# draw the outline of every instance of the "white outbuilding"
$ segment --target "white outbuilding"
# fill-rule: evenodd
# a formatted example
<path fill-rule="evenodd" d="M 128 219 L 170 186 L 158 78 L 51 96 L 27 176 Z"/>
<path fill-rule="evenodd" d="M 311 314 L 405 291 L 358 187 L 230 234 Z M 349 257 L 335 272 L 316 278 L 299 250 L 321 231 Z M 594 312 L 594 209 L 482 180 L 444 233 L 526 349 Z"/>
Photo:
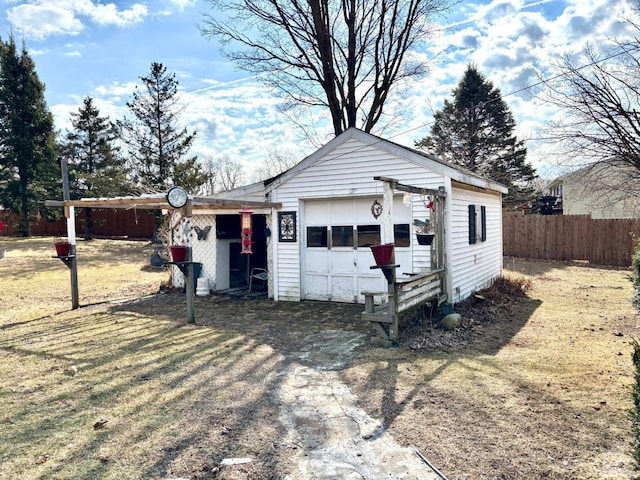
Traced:
<path fill-rule="evenodd" d="M 265 201 L 281 205 L 268 222 L 273 233 L 268 244 L 269 293 L 275 300 L 298 301 L 307 299 L 346 302 L 364 302 L 363 291 L 385 290 L 384 274 L 370 266 L 375 265 L 370 245 L 394 242 L 398 278 L 420 274 L 436 267 L 445 269 L 443 293 L 449 303 L 457 302 L 469 296 L 472 292 L 489 286 L 502 272 L 502 195 L 508 191 L 504 186 L 418 151 L 351 128 L 281 175 L 265 183 Z M 385 238 L 385 214 L 388 204 L 383 197 L 386 183 L 383 179 L 391 179 L 417 193 L 394 189 L 392 210 L 393 239 Z M 436 240 L 431 246 L 419 245 L 414 230 L 415 219 L 436 223 Z M 443 192 L 439 203 L 431 192 Z M 435 213 L 442 215 L 437 223 Z"/>

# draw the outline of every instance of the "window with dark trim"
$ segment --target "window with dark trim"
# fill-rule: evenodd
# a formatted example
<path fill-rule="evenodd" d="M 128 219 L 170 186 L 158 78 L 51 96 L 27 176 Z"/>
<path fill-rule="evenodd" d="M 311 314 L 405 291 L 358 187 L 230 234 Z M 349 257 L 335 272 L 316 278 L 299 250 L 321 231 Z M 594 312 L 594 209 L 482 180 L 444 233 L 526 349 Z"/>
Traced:
<path fill-rule="evenodd" d="M 394 242 L 396 247 L 410 247 L 410 236 L 411 230 L 409 224 L 394 224 Z"/>
<path fill-rule="evenodd" d="M 332 226 L 331 229 L 331 247 L 354 247 L 354 233 L 353 226 L 349 225 L 350 226 Z"/>
<path fill-rule="evenodd" d="M 486 231 L 486 206 L 479 206 L 479 213 L 477 205 L 470 204 L 468 207 L 468 215 L 469 237 L 469 244 L 474 244 L 479 241 L 483 242 L 487 240 Z"/>
<path fill-rule="evenodd" d="M 327 227 L 316 227 L 308 226 L 307 229 L 307 247 L 328 247 L 327 238 Z"/>
<path fill-rule="evenodd" d="M 357 247 L 367 247 L 373 245 L 377 245 L 381 243 L 380 225 L 357 225 Z"/>

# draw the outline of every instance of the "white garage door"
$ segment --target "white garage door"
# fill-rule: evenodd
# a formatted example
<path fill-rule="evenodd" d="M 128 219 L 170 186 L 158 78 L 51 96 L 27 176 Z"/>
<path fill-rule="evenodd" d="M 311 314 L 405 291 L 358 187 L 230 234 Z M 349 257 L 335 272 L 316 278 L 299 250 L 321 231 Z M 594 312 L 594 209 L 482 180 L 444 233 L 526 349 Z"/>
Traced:
<path fill-rule="evenodd" d="M 380 270 L 369 268 L 375 264 L 369 245 L 381 243 L 381 217 L 375 219 L 370 209 L 375 199 L 370 199 L 344 199 L 328 201 L 307 201 L 304 205 L 304 214 L 305 224 L 302 232 L 305 252 L 303 270 L 303 298 L 308 299 L 347 302 L 363 302 L 364 298 L 359 292 L 367 290 L 386 290 L 386 283 Z M 410 208 L 403 205 L 401 197 L 394 199 L 395 260 L 400 266 L 398 273 L 411 271 L 410 235 L 411 229 L 411 215 Z"/>

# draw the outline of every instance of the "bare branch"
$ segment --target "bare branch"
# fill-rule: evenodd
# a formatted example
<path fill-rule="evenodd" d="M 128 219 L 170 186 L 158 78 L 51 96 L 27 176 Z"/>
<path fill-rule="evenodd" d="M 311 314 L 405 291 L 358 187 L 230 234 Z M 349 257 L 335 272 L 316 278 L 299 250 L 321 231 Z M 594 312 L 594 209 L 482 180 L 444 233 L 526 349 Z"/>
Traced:
<path fill-rule="evenodd" d="M 431 19 L 446 10 L 447 0 L 308 0 L 209 0 L 218 15 L 207 14 L 200 30 L 204 36 L 217 38 L 223 45 L 223 53 L 245 71 L 260 74 L 266 84 L 280 92 L 287 100 L 283 109 L 294 109 L 299 105 L 325 108 L 329 110 L 335 135 L 352 126 L 371 131 L 382 117 L 385 103 L 402 79 L 423 75 L 426 70 L 425 65 L 408 62 L 406 54 L 418 44 L 426 40 L 435 32 Z"/>

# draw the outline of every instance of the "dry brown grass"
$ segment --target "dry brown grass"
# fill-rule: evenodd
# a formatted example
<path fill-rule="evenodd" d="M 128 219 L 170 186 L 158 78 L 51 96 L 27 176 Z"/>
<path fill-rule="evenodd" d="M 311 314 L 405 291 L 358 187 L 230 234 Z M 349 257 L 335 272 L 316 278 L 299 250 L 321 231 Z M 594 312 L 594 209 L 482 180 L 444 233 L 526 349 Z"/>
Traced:
<path fill-rule="evenodd" d="M 182 477 L 192 479 L 282 479 L 292 469 L 288 459 L 292 445 L 283 444 L 278 405 L 272 400 L 289 353 L 303 345 L 305 335 L 327 328 L 370 330 L 358 320 L 358 306 L 313 303 L 285 304 L 254 299 L 243 301 L 219 296 L 196 300 L 197 326 L 184 326 L 184 296 L 166 293 L 131 302 L 113 301 L 149 295 L 167 278 L 165 272 L 147 268 L 151 248 L 146 243 L 98 241 L 80 244 L 80 310 L 70 310 L 68 269 L 52 257 L 52 239 L 3 239 L 0 244 L 8 253 L 0 263 L 2 282 L 0 321 L 0 479 L 158 479 Z M 399 442 L 414 445 L 451 479 L 626 479 L 635 476 L 631 455 L 630 419 L 632 370 L 630 339 L 640 337 L 638 317 L 630 306 L 631 288 L 627 271 L 506 259 L 507 276 L 532 283 L 527 297 L 501 305 L 496 316 L 467 320 L 465 342 L 453 342 L 438 349 L 412 348 L 409 333 L 430 328 L 428 324 L 402 325 L 403 343 L 397 349 L 364 348 L 342 376 L 369 414 L 382 420 Z M 228 457 L 252 457 L 253 463 L 219 470 L 220 459 Z M 100 419 L 108 420 L 103 428 L 93 428 Z"/>
<path fill-rule="evenodd" d="M 469 322 L 471 338 L 460 344 L 453 343 L 439 352 L 420 350 L 412 352 L 407 349 L 365 352 L 345 375 L 367 410 L 384 419 L 390 430 L 401 441 L 417 445 L 450 479 L 628 479 L 636 476 L 631 455 L 630 422 L 632 371 L 630 339 L 639 335 L 639 318 L 628 303 L 632 292 L 627 271 L 564 264 L 508 259 L 506 275 L 531 284 L 530 298 L 503 306 L 490 321 Z M 495 299 L 495 290 L 480 293 L 487 299 L 478 303 L 475 312 L 483 315 L 485 306 Z M 466 309 L 464 315 L 473 315 L 474 309 Z"/>

